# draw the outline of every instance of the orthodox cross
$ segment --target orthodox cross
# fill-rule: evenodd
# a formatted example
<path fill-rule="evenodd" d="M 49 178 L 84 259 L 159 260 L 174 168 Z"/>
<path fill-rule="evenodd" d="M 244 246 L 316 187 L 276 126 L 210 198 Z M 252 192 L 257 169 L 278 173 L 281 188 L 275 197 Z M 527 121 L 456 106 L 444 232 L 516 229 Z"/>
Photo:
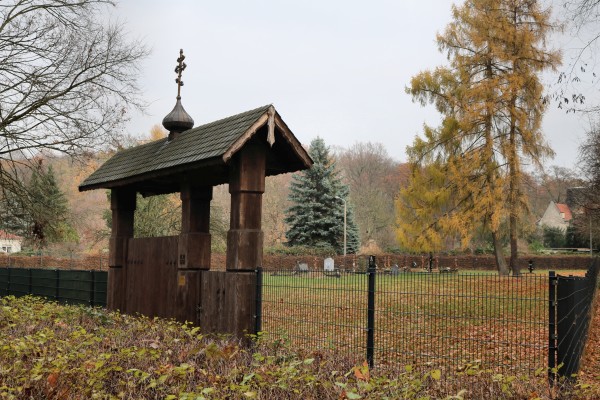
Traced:
<path fill-rule="evenodd" d="M 181 99 L 180 92 L 181 88 L 184 84 L 184 83 L 181 78 L 182 77 L 182 73 L 185 69 L 187 65 L 183 62 L 185 58 L 184 54 L 182 49 L 180 49 L 180 55 L 178 59 L 177 60 L 178 64 L 175 68 L 175 73 L 179 74 L 175 81 L 177 83 L 178 87 L 177 99 Z"/>

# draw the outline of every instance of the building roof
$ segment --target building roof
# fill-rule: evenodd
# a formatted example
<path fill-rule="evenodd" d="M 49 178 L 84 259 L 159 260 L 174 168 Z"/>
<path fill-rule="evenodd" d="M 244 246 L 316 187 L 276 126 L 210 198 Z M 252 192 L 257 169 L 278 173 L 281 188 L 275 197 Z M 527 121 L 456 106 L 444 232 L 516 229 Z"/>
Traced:
<path fill-rule="evenodd" d="M 20 236 L 7 232 L 3 230 L 0 230 L 0 239 L 9 240 L 15 240 L 20 241 L 24 240 L 24 238 Z"/>
<path fill-rule="evenodd" d="M 188 178 L 192 175 L 198 179 L 202 178 L 206 184 L 215 185 L 227 182 L 228 178 L 227 165 L 232 156 L 248 141 L 257 135 L 256 140 L 264 140 L 265 145 L 270 144 L 273 154 L 267 156 L 267 176 L 309 168 L 313 163 L 305 150 L 281 118 L 272 105 L 267 105 L 193 128 L 180 134 L 170 141 L 165 138 L 118 152 L 85 180 L 79 187 L 80 191 L 101 188 L 111 188 L 123 186 L 132 186 L 141 192 L 155 190 L 151 194 L 166 193 L 178 190 L 179 186 L 172 183 L 178 179 Z M 193 169 L 195 174 L 189 174 Z"/>
<path fill-rule="evenodd" d="M 563 219 L 566 221 L 570 221 L 572 218 L 572 214 L 570 209 L 567 204 L 560 203 L 556 203 L 556 206 L 561 214 L 561 215 L 564 214 Z"/>

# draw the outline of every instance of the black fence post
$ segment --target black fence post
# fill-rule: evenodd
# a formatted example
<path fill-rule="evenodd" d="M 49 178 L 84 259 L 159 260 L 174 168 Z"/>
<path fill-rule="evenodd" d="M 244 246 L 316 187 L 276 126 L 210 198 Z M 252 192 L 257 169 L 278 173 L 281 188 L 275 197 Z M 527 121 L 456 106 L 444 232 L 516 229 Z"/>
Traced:
<path fill-rule="evenodd" d="M 55 298 L 58 302 L 59 300 L 59 288 L 60 278 L 59 273 L 60 273 L 59 269 L 56 269 L 55 272 L 56 272 L 55 285 Z"/>
<path fill-rule="evenodd" d="M 93 271 L 90 271 L 91 280 L 90 281 L 90 305 L 92 308 L 95 304 L 95 296 L 96 292 L 95 283 L 95 271 L 91 270 Z"/>
<path fill-rule="evenodd" d="M 375 290 L 376 268 L 376 259 L 374 255 L 369 256 L 368 275 L 368 298 L 367 331 L 367 344 L 366 348 L 367 354 L 367 361 L 370 368 L 372 368 L 374 364 L 374 336 L 375 314 Z"/>
<path fill-rule="evenodd" d="M 6 292 L 7 296 L 11 294 L 11 289 L 10 291 L 11 285 L 11 269 L 9 266 L 7 273 L 7 281 Z"/>
<path fill-rule="evenodd" d="M 262 294 L 263 278 L 263 274 L 262 267 L 258 267 L 256 270 L 256 303 L 255 307 L 256 307 L 254 316 L 255 320 L 255 334 L 258 334 L 262 329 Z"/>
<path fill-rule="evenodd" d="M 32 295 L 33 293 L 32 276 L 33 273 L 31 268 L 27 271 L 29 272 L 28 277 L 28 294 Z"/>
<path fill-rule="evenodd" d="M 556 367 L 557 342 L 556 341 L 557 338 L 556 333 L 556 313 L 557 309 L 556 304 L 556 286 L 558 282 L 555 271 L 549 271 L 549 327 L 549 334 L 548 338 L 549 342 L 548 347 L 548 375 L 550 383 L 553 383 L 555 375 L 552 370 Z"/>

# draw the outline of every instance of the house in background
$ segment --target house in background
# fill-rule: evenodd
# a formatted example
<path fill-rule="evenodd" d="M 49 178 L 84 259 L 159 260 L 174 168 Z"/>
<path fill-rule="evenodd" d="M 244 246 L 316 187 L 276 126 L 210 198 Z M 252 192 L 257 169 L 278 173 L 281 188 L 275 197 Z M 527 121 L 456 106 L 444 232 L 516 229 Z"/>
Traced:
<path fill-rule="evenodd" d="M 16 253 L 21 251 L 21 243 L 23 242 L 24 238 L 7 232 L 3 230 L 0 230 L 0 253 Z"/>
<path fill-rule="evenodd" d="M 556 203 L 551 201 L 547 208 L 542 217 L 538 222 L 538 226 L 541 228 L 545 226 L 551 228 L 558 228 L 565 233 L 570 224 L 573 217 L 570 209 L 568 205 L 563 203 Z"/>

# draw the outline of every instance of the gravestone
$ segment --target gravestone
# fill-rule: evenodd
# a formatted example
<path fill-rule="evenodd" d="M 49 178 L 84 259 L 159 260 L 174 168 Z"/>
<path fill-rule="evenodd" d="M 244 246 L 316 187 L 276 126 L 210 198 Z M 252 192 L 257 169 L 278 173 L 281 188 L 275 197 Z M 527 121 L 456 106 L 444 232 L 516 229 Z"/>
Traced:
<path fill-rule="evenodd" d="M 308 272 L 308 264 L 306 263 L 299 263 L 297 266 L 298 273 L 299 272 Z"/>
<path fill-rule="evenodd" d="M 398 275 L 399 273 L 399 268 L 397 264 L 395 264 L 391 267 L 390 274 L 393 275 Z"/>
<path fill-rule="evenodd" d="M 330 257 L 329 257 L 324 260 L 324 271 L 329 272 L 333 272 L 335 268 L 334 265 L 334 260 Z"/>

